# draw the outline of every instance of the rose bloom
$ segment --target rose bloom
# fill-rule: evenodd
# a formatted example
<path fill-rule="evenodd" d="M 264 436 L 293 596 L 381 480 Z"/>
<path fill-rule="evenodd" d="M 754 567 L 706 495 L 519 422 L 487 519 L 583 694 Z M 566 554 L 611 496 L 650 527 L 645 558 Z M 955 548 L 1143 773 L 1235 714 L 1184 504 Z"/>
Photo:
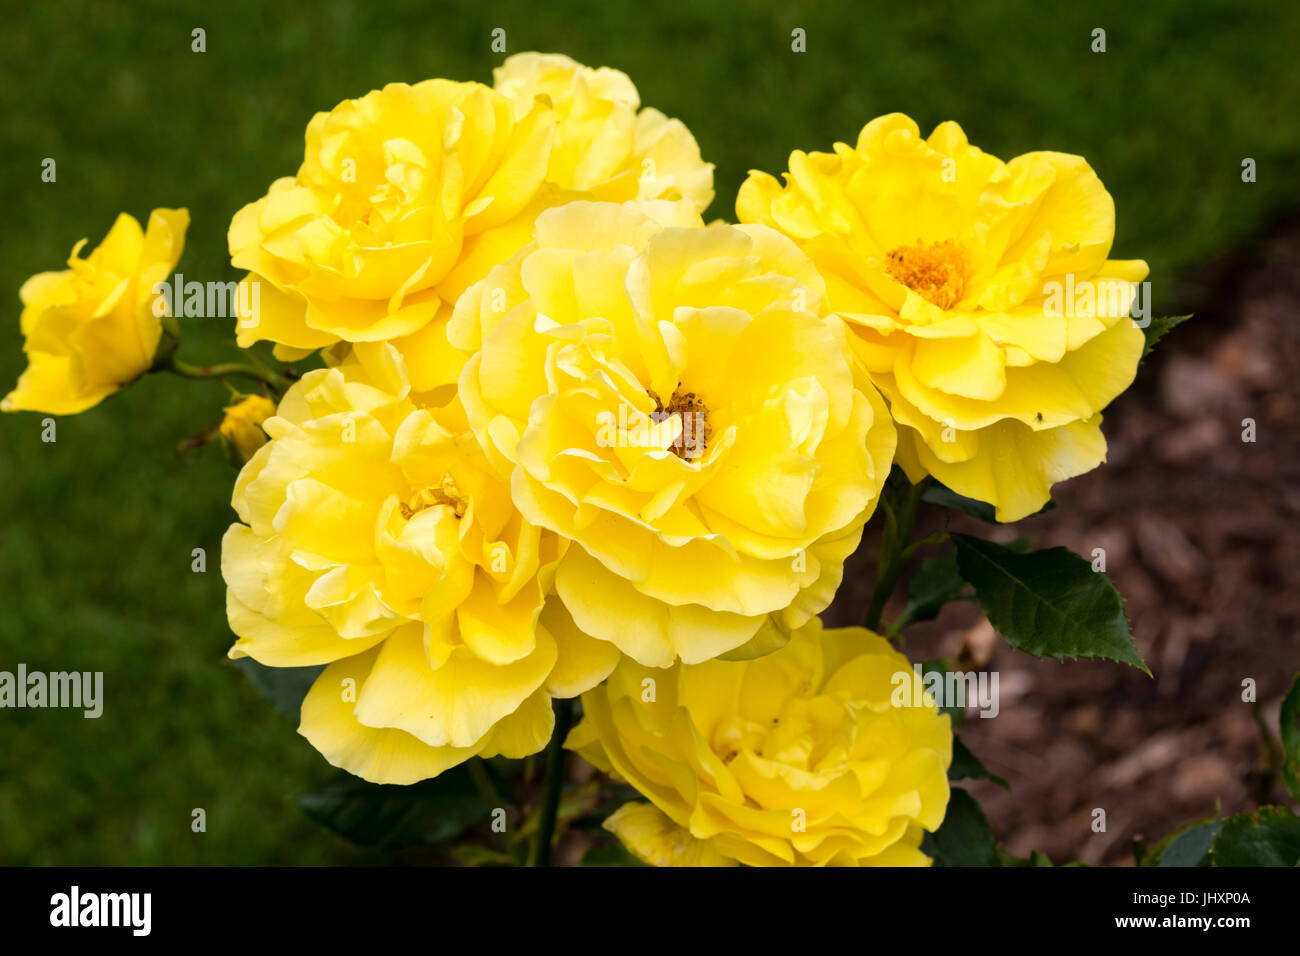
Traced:
<path fill-rule="evenodd" d="M 574 696 L 604 678 L 619 656 L 613 646 L 580 635 L 561 606 L 546 597 L 565 543 L 522 518 L 468 432 L 459 407 L 429 408 L 413 403 L 402 358 L 390 346 L 374 364 L 353 357 L 338 367 L 309 372 L 288 391 L 264 427 L 270 438 L 240 472 L 232 502 L 240 519 L 223 538 L 222 561 L 230 626 L 239 638 L 229 654 L 272 666 L 327 665 L 302 704 L 300 732 L 333 764 L 372 782 L 406 784 L 430 777 L 475 755 L 521 757 L 543 749 L 553 730 L 552 696 Z"/>
<path fill-rule="evenodd" d="M 689 199 L 702 214 L 713 199 L 713 165 L 704 163 L 694 137 L 684 124 L 652 108 L 640 108 L 640 95 L 627 74 L 607 67 L 592 70 L 563 55 L 531 53 L 514 54 L 494 71 L 494 88 L 516 101 L 516 110 L 529 109 L 536 96 L 546 96 L 555 107 L 556 129 L 546 180 L 597 200 L 622 201 L 633 199 Z"/>
<path fill-rule="evenodd" d="M 79 256 L 85 239 L 75 245 L 65 271 L 39 273 L 26 281 L 20 291 L 23 308 L 20 321 L 29 363 L 14 389 L 0 403 L 0 411 L 34 410 L 55 414 L 74 414 L 88 409 L 150 369 L 163 330 L 155 310 L 154 284 L 169 279 L 182 252 L 189 217 L 186 209 L 157 209 L 151 213 L 146 230 L 130 215 L 122 213 L 102 243 L 84 259 Z"/>
<path fill-rule="evenodd" d="M 276 412 L 275 404 L 265 396 L 254 394 L 239 397 L 235 403 L 224 408 L 224 416 L 218 431 L 228 441 L 242 460 L 247 461 L 268 439 L 262 427 L 263 422 Z"/>
<path fill-rule="evenodd" d="M 582 695 L 584 718 L 565 743 L 598 768 L 631 785 L 650 802 L 623 805 L 605 824 L 638 858 L 658 866 L 735 865 L 929 865 L 919 847 L 924 831 L 936 830 L 945 816 L 953 739 L 948 716 L 938 713 L 932 697 L 917 693 L 917 706 L 895 706 L 899 681 L 915 682 L 910 663 L 882 638 L 861 628 L 824 629 L 815 617 L 780 650 L 749 662 L 713 661 L 656 671 L 625 658 L 606 683 Z"/>
<path fill-rule="evenodd" d="M 556 590 L 581 629 L 651 666 L 767 651 L 829 603 L 887 476 L 896 438 L 882 400 L 846 357 L 843 323 L 825 312 L 822 280 L 790 241 L 765 227 L 703 226 L 691 202 L 645 201 L 619 205 L 579 202 L 547 211 L 537 221 L 535 241 L 464 294 L 447 329 L 453 344 L 472 355 L 460 379 L 460 393 L 472 430 L 501 474 L 510 476 L 513 499 L 527 519 L 574 542 L 557 568 Z"/>
<path fill-rule="evenodd" d="M 378 341 L 415 332 L 433 320 L 442 302 L 451 302 L 468 283 L 463 277 L 483 270 L 518 249 L 509 226 L 536 197 L 545 177 L 555 119 L 544 101 L 516 120 L 511 100 L 480 84 L 435 79 L 412 85 L 393 83 L 313 117 L 307 129 L 305 158 L 296 176 L 277 180 L 263 198 L 242 208 L 233 218 L 228 235 L 232 263 L 261 285 L 260 310 L 239 316 L 238 343 L 243 348 L 265 338 L 277 343 L 286 357 L 342 342 Z"/>
<path fill-rule="evenodd" d="M 915 482 L 928 473 L 962 494 L 992 504 L 1000 521 L 1013 521 L 1043 507 L 1052 483 L 1092 470 L 1106 458 L 1100 410 L 1132 382 L 1145 338 L 1129 316 L 1135 287 L 1149 273 L 1145 262 L 1108 259 L 1115 229 L 1114 202 L 1084 158 L 1063 153 L 1034 151 L 1005 163 L 971 146 L 957 124 L 944 122 L 925 140 L 909 117 L 891 113 L 865 126 L 855 146 L 836 144 L 834 154 L 793 152 L 784 186 L 766 173 L 752 172 L 737 196 L 740 221 L 767 224 L 793 238 L 825 276 L 831 307 L 851 325 L 853 350 L 887 398 L 899 430 L 898 460 Z"/>
<path fill-rule="evenodd" d="M 629 79 L 612 69 L 591 70 L 565 57 L 520 54 L 497 71 L 502 93 L 480 84 L 435 79 L 412 85 L 395 83 L 316 115 L 307 128 L 305 159 L 296 176 L 275 181 L 267 195 L 236 213 L 228 233 L 232 263 L 261 285 L 260 309 L 240 315 L 237 338 L 242 348 L 265 338 L 277 343 L 277 355 L 289 360 L 326 346 L 394 341 L 406 360 L 414 391 L 450 390 L 465 358 L 447 345 L 445 327 L 453 303 L 463 290 L 530 240 L 533 221 L 540 210 L 592 193 L 618 200 L 643 195 L 689 196 L 703 208 L 712 198 L 712 166 L 701 161 L 695 140 L 681 123 L 650 110 L 637 111 L 639 99 Z"/>

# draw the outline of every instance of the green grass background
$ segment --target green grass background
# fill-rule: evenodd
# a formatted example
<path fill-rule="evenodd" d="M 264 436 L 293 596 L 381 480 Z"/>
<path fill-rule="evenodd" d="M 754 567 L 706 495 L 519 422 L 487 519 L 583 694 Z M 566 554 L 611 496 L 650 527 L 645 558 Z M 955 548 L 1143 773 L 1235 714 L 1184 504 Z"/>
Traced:
<path fill-rule="evenodd" d="M 750 167 L 780 172 L 791 148 L 826 149 L 884 111 L 908 111 L 925 129 L 956 118 L 976 144 L 1004 157 L 1044 147 L 1087 155 L 1116 199 L 1119 223 L 1115 255 L 1150 260 L 1157 311 L 1182 304 L 1179 283 L 1295 210 L 1300 196 L 1300 70 L 1295 69 L 1300 6 L 1289 2 L 1056 4 L 988 0 L 980 3 L 746 2 L 659 0 L 654 3 L 318 3 L 291 5 L 229 0 L 213 10 L 175 2 L 52 2 L 8 9 L 0 39 L 0 389 L 7 390 L 21 370 L 17 288 L 30 273 L 60 267 L 77 238 L 98 242 L 121 209 L 143 219 L 154 206 L 188 206 L 194 220 L 180 269 L 191 279 L 228 280 L 225 234 L 231 214 L 300 162 L 304 126 L 312 113 L 391 81 L 439 76 L 487 81 L 502 57 L 489 49 L 492 29 L 505 28 L 509 52 L 548 49 L 629 72 L 646 102 L 686 121 L 717 168 L 718 196 L 710 216 L 731 217 L 735 190 Z M 367 859 L 305 819 L 292 797 L 330 777 L 330 769 L 230 664 L 218 557 L 233 473 L 213 448 L 196 463 L 178 462 L 172 447 L 219 417 L 224 387 L 152 376 L 88 413 L 59 420 L 56 444 L 41 443 L 40 414 L 0 418 L 0 670 L 103 670 L 106 704 L 99 721 L 66 711 L 0 711 L 0 864 L 313 864 Z M 233 357 L 233 335 L 227 321 L 189 319 L 181 356 L 199 363 Z M 207 549 L 207 574 L 189 570 L 194 547 Z M 43 158 L 57 159 L 57 183 L 40 182 Z M 207 52 L 191 53 L 191 29 L 206 29 Z M 1245 156 L 1259 164 L 1256 184 L 1240 181 Z M 1091 53 L 1092 29 L 1107 30 L 1107 52 Z M 207 832 L 191 832 L 191 810 L 207 812 Z M 791 52 L 793 29 L 806 30 L 807 53 Z"/>

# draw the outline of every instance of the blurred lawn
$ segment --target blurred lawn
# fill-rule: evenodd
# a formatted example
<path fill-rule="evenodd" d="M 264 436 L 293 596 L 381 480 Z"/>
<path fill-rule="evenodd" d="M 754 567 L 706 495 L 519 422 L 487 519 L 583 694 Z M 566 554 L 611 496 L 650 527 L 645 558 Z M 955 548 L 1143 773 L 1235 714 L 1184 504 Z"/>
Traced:
<path fill-rule="evenodd" d="M 945 118 L 960 121 L 976 144 L 1005 158 L 1038 147 L 1086 154 L 1115 197 L 1120 217 L 1115 255 L 1151 261 L 1157 312 L 1175 305 L 1174 280 L 1215 259 L 1298 205 L 1300 71 L 1295 68 L 1300 6 L 1285 2 L 1048 4 L 1009 2 L 935 4 L 779 3 L 672 0 L 652 4 L 502 3 L 314 3 L 289 13 L 279 5 L 229 0 L 218 11 L 180 12 L 178 3 L 47 2 L 8 12 L 0 43 L 0 191 L 7 227 L 0 239 L 0 389 L 7 390 L 22 368 L 16 289 L 33 272 L 60 267 L 77 238 L 99 241 L 120 209 L 144 218 L 153 206 L 188 206 L 194 220 L 180 271 L 200 280 L 231 279 L 224 236 L 232 212 L 298 165 L 309 115 L 390 81 L 440 76 L 491 81 L 490 31 L 505 28 L 509 51 L 550 50 L 626 70 L 646 102 L 686 121 L 717 168 L 718 196 L 710 215 L 730 218 L 736 188 L 750 167 L 781 171 L 791 148 L 822 149 L 854 138 L 866 119 L 895 109 L 910 113 L 926 131 Z M 58 421 L 58 443 L 41 443 L 39 414 L 0 419 L 0 670 L 103 670 L 106 704 L 99 721 L 66 711 L 0 711 L 0 863 L 101 864 L 323 863 L 365 859 L 304 819 L 292 795 L 329 777 L 329 768 L 223 657 L 228 644 L 218 557 L 233 474 L 211 448 L 198 464 L 178 462 L 171 448 L 219 417 L 224 387 L 153 377 L 88 413 Z M 200 362 L 231 356 L 234 335 L 225 321 L 188 320 L 182 357 Z M 1258 161 L 1258 183 L 1241 183 L 1242 158 Z M 189 570 L 194 547 L 207 549 L 207 574 Z M 190 30 L 206 29 L 207 53 L 191 53 Z M 45 156 L 58 162 L 57 184 L 39 180 Z M 791 30 L 806 30 L 808 53 L 791 53 Z M 1095 27 L 1107 29 L 1107 53 L 1089 51 Z M 207 833 L 191 833 L 191 810 L 207 811 Z"/>

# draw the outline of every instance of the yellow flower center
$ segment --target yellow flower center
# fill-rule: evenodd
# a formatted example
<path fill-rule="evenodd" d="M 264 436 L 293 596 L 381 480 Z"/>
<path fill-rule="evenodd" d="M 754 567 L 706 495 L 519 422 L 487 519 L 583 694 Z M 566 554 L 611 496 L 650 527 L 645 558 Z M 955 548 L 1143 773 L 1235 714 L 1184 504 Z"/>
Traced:
<path fill-rule="evenodd" d="M 900 246 L 886 253 L 886 274 L 943 310 L 951 309 L 963 295 L 966 279 L 966 266 L 959 244 L 952 239 L 928 244 L 920 241 L 911 246 Z"/>
<path fill-rule="evenodd" d="M 458 519 L 465 515 L 469 502 L 460 492 L 451 476 L 447 474 L 438 486 L 422 488 L 399 506 L 402 517 L 408 520 L 420 511 L 437 506 L 446 506 L 452 509 L 454 516 Z"/>
<path fill-rule="evenodd" d="M 655 411 L 651 413 L 651 420 L 657 424 L 675 415 L 680 417 L 682 426 L 678 439 L 673 444 L 672 451 L 681 459 L 694 459 L 704 454 L 712 432 L 707 406 L 695 392 L 683 392 L 680 385 L 675 389 L 666 407 L 652 389 L 648 393 L 655 403 Z"/>

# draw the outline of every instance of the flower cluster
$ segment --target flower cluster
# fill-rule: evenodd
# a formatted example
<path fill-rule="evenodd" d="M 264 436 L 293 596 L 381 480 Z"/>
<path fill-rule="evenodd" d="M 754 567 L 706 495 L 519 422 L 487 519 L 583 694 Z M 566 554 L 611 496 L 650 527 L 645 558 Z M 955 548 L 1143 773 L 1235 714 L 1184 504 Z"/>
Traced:
<path fill-rule="evenodd" d="M 954 737 L 931 699 L 901 707 L 890 691 L 912 665 L 883 638 L 863 628 L 823 629 L 821 621 L 897 463 L 914 484 L 930 476 L 1011 521 L 1042 508 L 1052 485 L 1102 462 L 1101 409 L 1132 381 L 1145 338 L 1131 317 L 1145 263 L 1109 259 L 1115 208 L 1097 176 L 1079 156 L 1034 152 L 1005 163 L 974 148 L 953 122 L 924 139 L 906 116 L 882 116 L 832 153 L 792 153 L 785 184 L 755 171 L 736 198 L 737 225 L 701 218 L 713 197 L 712 171 L 684 124 L 646 107 L 624 73 L 532 52 L 509 58 L 488 85 L 439 79 L 390 85 L 311 118 L 301 167 L 235 214 L 227 233 L 231 263 L 244 274 L 235 327 L 240 348 L 268 341 L 277 360 L 324 366 L 277 374 L 264 357 L 236 371 L 261 380 L 263 392 L 238 396 L 217 427 L 242 462 L 221 554 L 234 656 L 274 667 L 324 666 L 302 703 L 300 733 L 331 763 L 376 784 L 413 784 L 475 758 L 534 755 L 557 733 L 553 700 L 581 697 L 583 716 L 566 745 L 643 795 L 606 821 L 635 855 L 658 865 L 925 865 L 921 837 L 944 820 Z M 180 364 L 154 287 L 176 267 L 187 222 L 185 211 L 157 210 L 145 230 L 125 215 L 91 257 L 34 277 L 22 289 L 29 367 L 3 408 L 78 413 L 152 368 L 201 378 L 227 369 Z"/>

